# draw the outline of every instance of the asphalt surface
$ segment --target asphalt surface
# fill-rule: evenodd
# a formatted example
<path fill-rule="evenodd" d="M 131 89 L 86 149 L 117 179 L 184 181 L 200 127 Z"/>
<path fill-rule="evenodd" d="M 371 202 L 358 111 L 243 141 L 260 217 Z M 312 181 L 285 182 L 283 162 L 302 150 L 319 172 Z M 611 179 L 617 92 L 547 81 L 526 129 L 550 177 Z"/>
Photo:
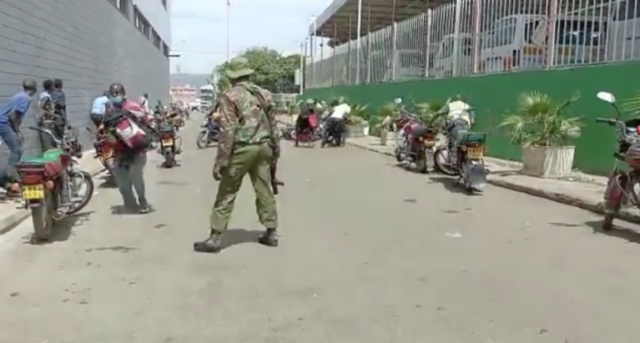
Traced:
<path fill-rule="evenodd" d="M 36 246 L 28 244 L 30 220 L 0 238 L 0 343 L 128 343 L 211 342 L 318 343 L 323 342 L 482 343 L 573 343 L 636 342 L 640 334 L 640 270 L 640 236 L 631 231 L 617 231 L 615 237 L 592 232 L 599 217 L 577 209 L 491 186 L 480 196 L 466 196 L 440 179 L 411 173 L 395 166 L 392 159 L 354 148 L 326 149 L 284 148 L 281 170 L 286 186 L 279 197 L 282 234 L 280 248 L 267 248 L 254 243 L 261 230 L 254 211 L 254 199 L 248 178 L 238 198 L 231 228 L 225 239 L 228 248 L 218 255 L 193 253 L 192 242 L 207 236 L 209 211 L 217 188 L 210 172 L 215 149 L 195 149 L 195 124 L 186 132 L 182 167 L 170 170 L 158 168 L 159 156 L 153 155 L 147 168 L 149 196 L 157 210 L 149 215 L 112 216 L 110 206 L 120 203 L 116 190 L 100 188 L 84 213 L 70 221 L 74 225 L 60 226 L 54 243 Z"/>

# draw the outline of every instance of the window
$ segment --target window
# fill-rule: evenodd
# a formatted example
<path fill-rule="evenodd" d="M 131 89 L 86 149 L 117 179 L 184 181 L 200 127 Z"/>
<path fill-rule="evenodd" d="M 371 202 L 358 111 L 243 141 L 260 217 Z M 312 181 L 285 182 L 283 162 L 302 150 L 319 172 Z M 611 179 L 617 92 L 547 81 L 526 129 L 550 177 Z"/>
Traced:
<path fill-rule="evenodd" d="M 150 24 L 148 21 L 140 11 L 135 6 L 134 11 L 134 25 L 147 39 L 151 39 L 151 33 L 152 29 Z"/>
<path fill-rule="evenodd" d="M 560 45 L 596 46 L 600 44 L 601 37 L 604 37 L 604 33 L 601 31 L 599 22 L 576 20 L 559 20 L 556 25 L 556 35 L 555 42 Z"/>
<path fill-rule="evenodd" d="M 490 48 L 504 46 L 513 44 L 515 38 L 517 23 L 517 18 L 505 18 L 497 21 L 496 22 L 492 29 L 485 33 L 485 35 L 482 40 L 482 48 Z"/>
<path fill-rule="evenodd" d="M 165 9 L 167 9 L 167 0 L 161 0 L 162 4 Z"/>
<path fill-rule="evenodd" d="M 162 47 L 162 41 L 160 37 L 155 30 L 152 29 L 152 41 L 154 46 L 160 50 Z"/>
<path fill-rule="evenodd" d="M 115 0 L 116 2 L 116 6 L 125 17 L 129 18 L 130 11 L 129 6 L 130 8 L 130 0 Z"/>
<path fill-rule="evenodd" d="M 439 58 L 443 59 L 451 57 L 453 54 L 454 46 L 453 39 L 448 37 L 449 38 L 445 38 L 441 47 L 440 55 Z"/>
<path fill-rule="evenodd" d="M 163 54 L 167 57 L 169 57 L 169 48 L 166 43 L 163 42 L 162 45 Z"/>
<path fill-rule="evenodd" d="M 525 24 L 524 31 L 524 41 L 528 44 L 535 44 L 535 41 L 534 41 L 538 26 L 540 22 L 539 20 L 530 20 Z"/>
<path fill-rule="evenodd" d="M 640 7 L 637 0 L 625 0 L 618 2 L 617 9 L 614 13 L 613 20 L 618 21 L 628 20 L 636 18 L 640 16 Z"/>

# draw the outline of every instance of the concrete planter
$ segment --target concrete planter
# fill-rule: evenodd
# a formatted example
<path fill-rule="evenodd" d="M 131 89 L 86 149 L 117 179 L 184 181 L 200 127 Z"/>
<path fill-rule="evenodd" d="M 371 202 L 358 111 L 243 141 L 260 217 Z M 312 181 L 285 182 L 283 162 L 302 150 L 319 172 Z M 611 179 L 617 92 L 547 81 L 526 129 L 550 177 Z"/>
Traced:
<path fill-rule="evenodd" d="M 522 173 L 528 175 L 546 178 L 558 178 L 569 177 L 572 171 L 575 151 L 575 146 L 563 146 L 559 147 L 543 146 L 529 146 L 527 147 L 522 147 L 522 158 L 523 166 Z"/>
<path fill-rule="evenodd" d="M 369 132 L 369 126 L 367 125 L 349 125 L 351 126 L 347 126 L 348 132 L 348 137 L 353 138 L 357 138 L 367 136 Z"/>

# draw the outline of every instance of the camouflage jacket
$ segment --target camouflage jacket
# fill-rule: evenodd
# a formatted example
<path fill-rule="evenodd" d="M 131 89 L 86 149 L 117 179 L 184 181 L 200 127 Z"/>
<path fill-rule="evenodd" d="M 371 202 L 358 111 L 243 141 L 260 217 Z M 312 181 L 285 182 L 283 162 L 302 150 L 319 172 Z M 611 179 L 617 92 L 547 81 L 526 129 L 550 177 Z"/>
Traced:
<path fill-rule="evenodd" d="M 225 93 L 218 97 L 215 107 L 220 115 L 219 123 L 221 131 L 215 165 L 219 168 L 227 166 L 233 149 L 234 145 L 245 145 L 269 143 L 278 143 L 277 134 L 275 112 L 262 106 L 272 107 L 272 96 L 270 92 L 256 85 L 246 82 L 241 82 L 236 84 Z M 254 94 L 262 94 L 262 101 Z"/>

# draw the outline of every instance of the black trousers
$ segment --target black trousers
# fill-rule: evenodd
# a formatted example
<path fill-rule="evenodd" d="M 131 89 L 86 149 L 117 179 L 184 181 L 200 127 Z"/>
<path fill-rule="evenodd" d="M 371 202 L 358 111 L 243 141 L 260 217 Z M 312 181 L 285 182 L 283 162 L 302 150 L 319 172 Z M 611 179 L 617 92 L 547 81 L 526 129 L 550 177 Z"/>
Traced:
<path fill-rule="evenodd" d="M 346 132 L 346 124 L 344 119 L 338 118 L 328 118 L 327 125 L 324 135 L 324 143 L 328 142 L 329 138 L 332 137 L 335 139 L 337 137 L 342 137 L 341 142 L 342 141 Z"/>

